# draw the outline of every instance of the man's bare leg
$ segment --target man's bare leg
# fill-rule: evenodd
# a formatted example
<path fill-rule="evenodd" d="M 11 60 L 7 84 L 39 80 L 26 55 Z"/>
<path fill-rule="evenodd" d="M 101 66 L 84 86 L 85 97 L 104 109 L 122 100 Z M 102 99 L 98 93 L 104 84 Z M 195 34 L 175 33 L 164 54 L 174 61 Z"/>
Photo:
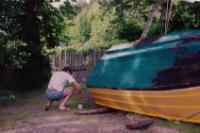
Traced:
<path fill-rule="evenodd" d="M 64 91 L 65 96 L 63 100 L 61 102 L 59 106 L 59 110 L 66 110 L 66 109 L 65 105 L 72 95 L 74 90 L 74 89 L 70 87 L 71 88 L 66 88 Z"/>
<path fill-rule="evenodd" d="M 45 111 L 48 111 L 50 108 L 53 102 L 54 101 L 49 100 L 45 109 Z"/>

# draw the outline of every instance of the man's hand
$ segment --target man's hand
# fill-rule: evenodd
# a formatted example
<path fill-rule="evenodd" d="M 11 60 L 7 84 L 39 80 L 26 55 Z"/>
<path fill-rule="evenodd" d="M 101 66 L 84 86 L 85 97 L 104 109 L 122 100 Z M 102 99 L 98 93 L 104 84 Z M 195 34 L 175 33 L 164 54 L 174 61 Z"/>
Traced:
<path fill-rule="evenodd" d="M 81 100 L 83 97 L 83 93 L 79 88 L 78 92 L 78 96 Z"/>
<path fill-rule="evenodd" d="M 75 89 L 76 87 L 76 89 L 78 92 L 77 91 L 78 97 L 82 99 L 83 98 L 83 94 L 80 88 L 80 86 L 77 82 L 73 82 L 72 84 Z"/>

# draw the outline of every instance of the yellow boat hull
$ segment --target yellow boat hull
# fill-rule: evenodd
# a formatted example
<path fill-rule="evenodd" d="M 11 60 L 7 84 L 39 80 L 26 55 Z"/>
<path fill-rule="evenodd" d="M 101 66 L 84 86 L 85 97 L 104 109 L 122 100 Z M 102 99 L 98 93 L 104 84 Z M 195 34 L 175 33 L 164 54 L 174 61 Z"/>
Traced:
<path fill-rule="evenodd" d="M 159 117 L 171 120 L 178 120 L 186 122 L 199 123 L 200 123 L 200 86 L 196 87 L 186 88 L 173 90 L 151 91 L 145 91 L 123 90 L 119 90 L 100 88 L 89 88 L 90 93 L 94 99 L 96 104 L 103 106 L 112 108 L 120 110 L 138 113 L 152 116 Z"/>

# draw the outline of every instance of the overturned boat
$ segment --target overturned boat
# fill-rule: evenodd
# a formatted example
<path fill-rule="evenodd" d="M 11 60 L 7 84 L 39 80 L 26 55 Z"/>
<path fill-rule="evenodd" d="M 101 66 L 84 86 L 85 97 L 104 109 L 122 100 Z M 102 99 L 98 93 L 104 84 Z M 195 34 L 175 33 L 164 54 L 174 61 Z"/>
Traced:
<path fill-rule="evenodd" d="M 159 37 L 159 36 L 143 40 L 138 45 L 128 44 L 120 46 L 115 46 L 108 50 L 97 63 L 87 80 L 87 85 L 91 94 L 94 99 L 96 104 L 120 110 L 139 113 L 152 116 L 175 120 L 179 120 L 187 122 L 200 123 L 200 30 L 190 30 L 192 31 L 175 32 Z"/>

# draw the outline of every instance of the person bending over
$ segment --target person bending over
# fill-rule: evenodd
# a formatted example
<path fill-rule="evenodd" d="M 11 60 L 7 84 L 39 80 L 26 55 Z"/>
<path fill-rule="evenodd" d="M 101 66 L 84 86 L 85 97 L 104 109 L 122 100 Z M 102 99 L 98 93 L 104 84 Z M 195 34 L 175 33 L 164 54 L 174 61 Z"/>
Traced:
<path fill-rule="evenodd" d="M 61 70 L 63 71 L 54 72 L 49 82 L 48 87 L 45 94 L 47 95 L 48 101 L 47 105 L 45 109 L 45 111 L 48 111 L 50 108 L 53 102 L 54 101 L 58 101 L 62 99 L 62 100 L 59 105 L 59 110 L 64 111 L 69 109 L 65 106 L 65 105 L 70 98 L 76 89 L 78 92 L 78 96 L 81 97 L 82 97 L 82 91 L 80 90 L 80 86 L 76 81 L 72 75 L 72 69 L 71 71 L 70 67 L 65 67 Z M 71 84 L 72 87 L 66 87 L 65 89 L 65 85 L 68 83 Z"/>

